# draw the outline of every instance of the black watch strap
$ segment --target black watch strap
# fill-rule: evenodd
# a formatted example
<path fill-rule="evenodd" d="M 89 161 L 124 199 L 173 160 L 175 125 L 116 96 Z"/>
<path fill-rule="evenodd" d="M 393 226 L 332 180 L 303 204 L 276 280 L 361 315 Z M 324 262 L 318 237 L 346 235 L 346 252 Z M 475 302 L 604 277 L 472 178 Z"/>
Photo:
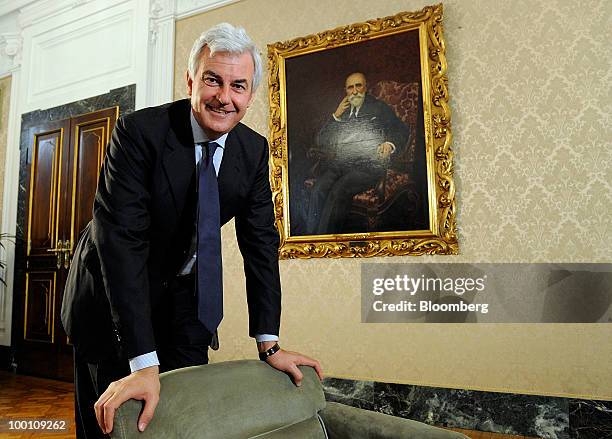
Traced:
<path fill-rule="evenodd" d="M 263 352 L 259 353 L 259 359 L 263 361 L 266 361 L 268 357 L 272 356 L 273 355 L 280 350 L 280 346 L 277 342 L 276 344 L 267 350 Z"/>

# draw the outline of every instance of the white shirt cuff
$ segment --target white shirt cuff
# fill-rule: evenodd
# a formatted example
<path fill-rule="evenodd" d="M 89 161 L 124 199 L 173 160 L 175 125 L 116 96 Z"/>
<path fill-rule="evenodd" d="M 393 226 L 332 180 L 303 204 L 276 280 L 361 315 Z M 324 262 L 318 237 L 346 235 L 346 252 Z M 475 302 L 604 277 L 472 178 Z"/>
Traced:
<path fill-rule="evenodd" d="M 132 373 L 139 370 L 149 367 L 153 366 L 160 365 L 156 351 L 151 352 L 137 356 L 129 360 L 129 365 Z"/>
<path fill-rule="evenodd" d="M 339 122 L 342 120 L 338 118 L 337 118 L 333 112 L 332 115 L 332 116 L 335 121 Z"/>
<path fill-rule="evenodd" d="M 156 351 L 154 351 L 129 359 L 129 363 L 131 372 L 143 369 L 147 367 L 155 366 L 159 366 L 160 364 Z M 257 342 L 278 341 L 279 339 L 278 335 L 264 334 L 256 334 L 255 338 Z"/>
<path fill-rule="evenodd" d="M 255 336 L 256 342 L 257 342 L 278 341 L 279 339 L 278 335 L 263 334 L 256 334 Z"/>

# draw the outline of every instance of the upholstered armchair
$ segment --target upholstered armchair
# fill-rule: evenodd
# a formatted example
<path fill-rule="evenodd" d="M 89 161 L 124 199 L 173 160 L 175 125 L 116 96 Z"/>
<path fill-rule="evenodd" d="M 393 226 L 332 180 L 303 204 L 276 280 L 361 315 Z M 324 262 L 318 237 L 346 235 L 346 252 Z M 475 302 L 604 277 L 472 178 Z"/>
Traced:
<path fill-rule="evenodd" d="M 116 414 L 112 438 L 128 439 L 133 438 L 184 439 L 243 438 L 282 439 L 303 439 L 328 438 L 332 439 L 387 438 L 452 439 L 467 438 L 461 434 L 433 427 L 417 422 L 325 401 L 321 385 L 312 368 L 301 367 L 304 377 L 301 387 L 295 387 L 288 376 L 259 361 L 243 360 L 187 368 L 161 374 L 161 398 L 153 420 L 142 434 L 137 431 L 137 420 L 143 404 L 139 401 L 130 400 L 120 407 Z"/>

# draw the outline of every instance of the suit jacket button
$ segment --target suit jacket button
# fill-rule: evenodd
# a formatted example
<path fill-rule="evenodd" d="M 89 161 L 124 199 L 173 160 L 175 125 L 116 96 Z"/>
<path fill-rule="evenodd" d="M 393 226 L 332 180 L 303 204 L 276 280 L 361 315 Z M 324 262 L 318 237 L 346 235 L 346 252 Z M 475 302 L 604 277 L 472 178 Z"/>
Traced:
<path fill-rule="evenodd" d="M 167 281 L 163 281 L 162 284 L 163 288 L 167 288 L 168 287 L 168 283 Z"/>

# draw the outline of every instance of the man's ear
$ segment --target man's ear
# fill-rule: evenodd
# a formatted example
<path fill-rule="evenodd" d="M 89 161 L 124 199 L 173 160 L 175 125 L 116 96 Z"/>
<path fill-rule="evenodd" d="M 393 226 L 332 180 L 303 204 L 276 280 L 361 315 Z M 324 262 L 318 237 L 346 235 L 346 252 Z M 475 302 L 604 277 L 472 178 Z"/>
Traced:
<path fill-rule="evenodd" d="M 190 98 L 192 96 L 193 80 L 188 70 L 187 70 L 185 74 L 186 82 L 187 94 Z"/>

